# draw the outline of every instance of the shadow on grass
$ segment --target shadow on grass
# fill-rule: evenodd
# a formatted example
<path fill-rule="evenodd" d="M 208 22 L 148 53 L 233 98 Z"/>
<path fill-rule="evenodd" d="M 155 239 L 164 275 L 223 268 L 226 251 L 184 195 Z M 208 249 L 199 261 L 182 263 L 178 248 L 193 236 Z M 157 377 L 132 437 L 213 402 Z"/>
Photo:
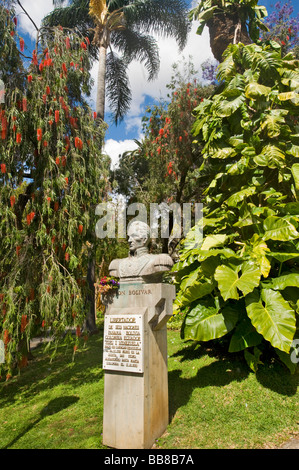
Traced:
<path fill-rule="evenodd" d="M 181 363 L 197 360 L 205 356 L 209 356 L 217 360 L 199 368 L 196 374 L 191 377 L 186 377 L 186 370 L 185 365 L 180 369 L 176 369 L 169 372 L 169 401 L 170 407 L 169 412 L 171 421 L 179 408 L 187 404 L 194 390 L 198 388 L 203 388 L 211 386 L 221 387 L 225 386 L 234 381 L 240 382 L 246 379 L 249 375 L 254 373 L 248 367 L 242 354 L 230 354 L 226 352 L 220 347 L 203 346 L 199 343 L 193 342 L 173 354 L 170 358 L 179 358 Z M 273 363 L 265 363 L 259 366 L 256 376 L 257 381 L 264 387 L 284 396 L 294 396 L 297 392 L 299 381 L 299 367 L 293 376 L 287 368 L 277 362 Z M 181 377 L 184 373 L 185 377 Z"/>
<path fill-rule="evenodd" d="M 6 445 L 1 449 L 8 449 L 12 447 L 16 442 L 26 434 L 33 428 L 38 424 L 39 424 L 41 420 L 48 416 L 52 415 L 64 410 L 78 401 L 80 397 L 72 396 L 63 396 L 54 399 L 49 402 L 40 412 L 38 418 L 31 423 L 24 429 L 12 440 Z"/>
<path fill-rule="evenodd" d="M 22 369 L 21 374 L 7 382 L 0 384 L 0 393 L 1 407 L 15 402 L 21 395 L 23 400 L 27 397 L 30 398 L 48 389 L 49 390 L 59 385 L 66 384 L 72 386 L 72 390 L 83 384 L 93 383 L 103 378 L 102 364 L 103 332 L 102 331 L 89 337 L 85 348 L 81 348 L 77 351 L 73 361 L 73 347 L 62 345 L 58 346 L 57 352 L 51 361 L 50 353 L 44 353 L 42 349 L 34 351 L 34 358 L 25 369 Z"/>

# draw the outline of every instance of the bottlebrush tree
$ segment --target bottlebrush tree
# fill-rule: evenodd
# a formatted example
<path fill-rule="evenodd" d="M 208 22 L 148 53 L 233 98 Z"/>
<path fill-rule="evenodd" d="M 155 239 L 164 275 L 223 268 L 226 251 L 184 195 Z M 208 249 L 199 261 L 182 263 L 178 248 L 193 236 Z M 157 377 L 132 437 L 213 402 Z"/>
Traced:
<path fill-rule="evenodd" d="M 0 335 L 5 347 L 5 360 L 0 375 L 10 377 L 15 366 L 27 365 L 29 341 L 35 335 L 46 330 L 57 339 L 70 325 L 76 328 L 74 351 L 77 347 L 88 304 L 88 287 L 84 278 L 86 274 L 90 247 L 94 241 L 94 207 L 99 203 L 106 188 L 109 163 L 101 153 L 104 129 L 100 128 L 91 109 L 83 98 L 82 92 L 88 92 L 90 85 L 88 41 L 73 31 L 66 31 L 60 28 L 39 32 L 39 41 L 26 70 L 21 59 L 27 50 L 23 39 L 18 36 L 13 12 L 2 7 L 0 11 L 1 36 L 0 51 L 1 63 L 8 64 L 12 55 L 17 58 L 19 66 L 16 71 L 15 60 L 13 75 L 7 67 L 2 69 L 2 79 L 5 85 L 5 103 L 1 104 L 0 177 Z"/>
<path fill-rule="evenodd" d="M 182 202 L 190 202 L 195 199 L 199 203 L 201 190 L 194 182 L 194 171 L 201 165 L 200 149 L 192 143 L 191 127 L 194 121 L 192 110 L 207 96 L 214 90 L 213 86 L 203 87 L 197 83 L 192 65 L 184 64 L 189 67 L 182 76 L 178 73 L 177 65 L 174 66 L 175 75 L 168 86 L 170 92 L 168 96 L 170 100 L 166 102 L 147 108 L 146 114 L 143 118 L 143 126 L 144 138 L 139 144 L 138 149 L 131 152 L 127 152 L 121 157 L 119 169 L 115 173 L 120 191 L 129 197 L 131 201 L 137 200 L 144 203 L 151 202 L 161 203 Z M 189 81 L 184 78 L 187 74 Z"/>

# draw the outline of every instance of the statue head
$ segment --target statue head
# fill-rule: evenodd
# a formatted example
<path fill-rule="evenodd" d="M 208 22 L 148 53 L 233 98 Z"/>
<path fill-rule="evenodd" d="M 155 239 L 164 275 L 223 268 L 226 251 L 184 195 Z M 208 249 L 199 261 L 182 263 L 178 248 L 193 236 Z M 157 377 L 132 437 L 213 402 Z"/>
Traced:
<path fill-rule="evenodd" d="M 147 247 L 149 243 L 150 239 L 150 228 L 145 222 L 139 221 L 134 221 L 128 225 L 128 240 L 130 248 L 130 252 L 135 253 L 136 250 L 140 248 Z"/>

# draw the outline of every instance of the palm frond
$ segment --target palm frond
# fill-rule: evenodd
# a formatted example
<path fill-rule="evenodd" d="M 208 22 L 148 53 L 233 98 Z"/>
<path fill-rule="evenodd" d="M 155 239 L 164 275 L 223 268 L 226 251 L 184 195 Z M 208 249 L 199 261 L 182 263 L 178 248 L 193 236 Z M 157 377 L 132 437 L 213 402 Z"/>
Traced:
<path fill-rule="evenodd" d="M 75 27 L 79 27 L 86 23 L 89 26 L 93 25 L 93 21 L 89 15 L 89 0 L 73 0 L 69 6 L 63 7 L 57 7 L 43 19 L 43 24 L 47 26 L 55 26 L 60 25 L 63 27 L 67 27 L 71 28 Z M 53 0 L 57 4 L 61 4 L 61 1 L 57 1 Z"/>
<path fill-rule="evenodd" d="M 127 27 L 135 26 L 135 28 L 146 33 L 152 33 L 154 32 L 169 37 L 174 37 L 178 43 L 180 48 L 184 48 L 191 25 L 188 19 L 188 8 L 187 3 L 183 0 L 134 0 L 122 8 L 126 19 Z"/>
<path fill-rule="evenodd" d="M 114 52 L 110 51 L 107 55 L 106 68 L 106 81 L 107 87 L 106 91 L 109 104 L 116 124 L 121 121 L 129 109 L 132 98 L 127 71 L 127 62 L 125 61 Z"/>
<path fill-rule="evenodd" d="M 146 35 L 132 29 L 124 29 L 126 30 L 115 31 L 111 36 L 111 42 L 122 54 L 125 59 L 129 64 L 132 60 L 136 60 L 144 64 L 148 72 L 148 79 L 151 80 L 157 76 L 160 64 L 159 55 L 159 49 L 156 41 L 152 36 Z"/>

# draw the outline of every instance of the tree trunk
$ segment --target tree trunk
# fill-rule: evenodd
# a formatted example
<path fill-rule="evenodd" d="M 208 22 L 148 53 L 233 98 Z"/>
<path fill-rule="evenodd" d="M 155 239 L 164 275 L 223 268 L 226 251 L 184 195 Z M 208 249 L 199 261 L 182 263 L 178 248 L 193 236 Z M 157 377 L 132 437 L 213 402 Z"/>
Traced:
<path fill-rule="evenodd" d="M 99 63 L 97 83 L 97 92 L 96 109 L 97 117 L 104 121 L 105 105 L 105 86 L 106 64 L 106 59 L 107 49 L 106 45 L 100 45 L 99 52 Z"/>
<path fill-rule="evenodd" d="M 85 323 L 85 327 L 91 334 L 97 332 L 96 321 L 95 293 L 95 285 L 94 287 L 95 279 L 95 268 L 96 262 L 95 258 L 96 254 L 91 252 L 89 259 L 88 269 L 87 274 L 87 282 L 89 286 L 90 292 L 88 296 L 89 310 L 86 316 Z"/>
<path fill-rule="evenodd" d="M 97 115 L 97 120 L 104 121 L 105 109 L 105 87 L 106 65 L 107 48 L 109 44 L 109 30 L 104 30 L 101 36 L 99 50 L 99 59 L 97 83 L 96 111 Z M 90 249 L 87 276 L 87 281 L 89 286 L 90 292 L 87 300 L 89 304 L 89 311 L 85 320 L 85 328 L 91 333 L 97 332 L 96 321 L 95 290 L 96 274 L 95 270 L 96 262 L 96 252 Z"/>
<path fill-rule="evenodd" d="M 212 52 L 214 56 L 219 62 L 223 61 L 222 55 L 224 51 L 225 51 L 229 44 L 234 44 L 240 42 L 246 45 L 251 43 L 245 24 L 241 23 L 239 18 L 237 14 L 234 15 L 225 13 L 216 15 L 206 22 L 209 29 L 210 37 L 210 45 Z"/>

